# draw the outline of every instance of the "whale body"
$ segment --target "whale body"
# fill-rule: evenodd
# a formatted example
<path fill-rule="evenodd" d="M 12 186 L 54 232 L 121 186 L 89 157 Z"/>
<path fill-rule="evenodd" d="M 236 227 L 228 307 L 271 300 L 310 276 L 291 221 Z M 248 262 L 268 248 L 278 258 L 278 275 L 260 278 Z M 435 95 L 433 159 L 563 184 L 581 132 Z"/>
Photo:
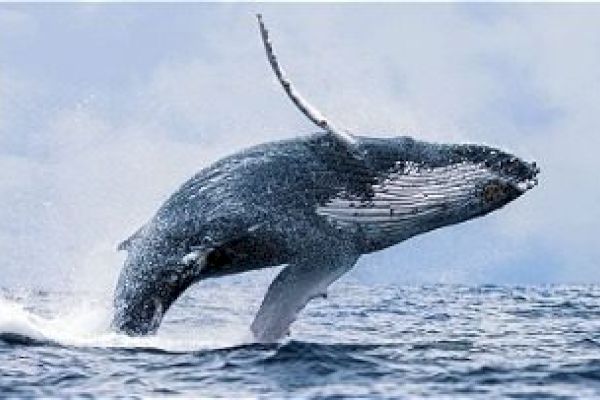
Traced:
<path fill-rule="evenodd" d="M 383 249 L 421 233 L 484 215 L 517 198 L 531 186 L 537 174 L 537 167 L 508 154 L 486 146 L 431 144 L 406 137 L 383 139 L 358 137 L 357 147 L 363 155 L 362 161 L 357 160 L 330 134 L 318 133 L 310 136 L 260 145 L 230 156 L 199 172 L 170 197 L 151 220 L 119 247 L 128 252 L 115 297 L 117 328 L 131 334 L 145 334 L 156 330 L 166 310 L 187 287 L 200 280 L 283 264 L 287 265 L 271 285 L 251 329 L 260 341 L 271 341 L 281 337 L 299 312 L 310 299 L 324 293 L 327 286 L 352 267 L 360 255 Z"/>
<path fill-rule="evenodd" d="M 392 246 L 418 234 L 479 217 L 504 206 L 535 185 L 539 167 L 493 147 L 470 144 L 435 144 L 404 137 L 386 139 L 353 135 L 335 128 L 300 97 L 283 74 L 272 51 L 266 30 L 259 17 L 262 38 L 273 70 L 290 98 L 322 131 L 306 136 L 259 145 L 229 156 L 202 170 L 185 183 L 160 207 L 155 216 L 118 247 L 128 253 L 115 290 L 113 327 L 134 336 L 156 332 L 166 311 L 189 286 L 199 281 L 262 268 L 285 265 L 270 286 L 251 327 L 256 340 L 270 343 L 282 337 L 304 306 L 313 298 L 325 294 L 327 287 L 351 268 L 360 256 Z"/>

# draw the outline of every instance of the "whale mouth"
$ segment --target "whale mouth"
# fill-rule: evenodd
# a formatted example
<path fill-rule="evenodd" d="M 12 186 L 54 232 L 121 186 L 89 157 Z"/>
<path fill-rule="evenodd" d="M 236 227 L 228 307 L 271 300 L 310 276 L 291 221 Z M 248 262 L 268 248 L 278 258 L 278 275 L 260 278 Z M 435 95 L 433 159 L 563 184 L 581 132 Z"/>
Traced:
<path fill-rule="evenodd" d="M 538 185 L 538 180 L 537 178 L 533 178 L 531 179 L 527 179 L 517 183 L 514 185 L 517 190 L 521 193 L 524 193 Z"/>
<path fill-rule="evenodd" d="M 522 194 L 538 185 L 538 176 L 540 172 L 540 169 L 536 162 L 526 163 L 527 167 L 527 172 L 524 176 L 513 183 L 514 188 L 521 194 Z"/>

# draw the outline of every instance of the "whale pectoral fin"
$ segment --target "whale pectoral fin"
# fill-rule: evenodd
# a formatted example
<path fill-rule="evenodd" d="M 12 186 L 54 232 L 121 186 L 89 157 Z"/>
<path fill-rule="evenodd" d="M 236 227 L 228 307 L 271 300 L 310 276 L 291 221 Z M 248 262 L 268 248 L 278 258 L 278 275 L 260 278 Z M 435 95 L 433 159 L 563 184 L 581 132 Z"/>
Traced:
<path fill-rule="evenodd" d="M 357 156 L 362 160 L 362 155 L 358 154 L 356 143 L 356 138 L 348 132 L 337 128 L 317 110 L 312 106 L 300 95 L 291 82 L 286 76 L 281 68 L 274 52 L 273 45 L 269 37 L 269 33 L 263 22 L 261 14 L 257 14 L 261 36 L 268 60 L 276 77 L 287 95 L 297 108 L 312 122 L 327 132 L 342 145 L 350 150 L 351 154 Z"/>
<path fill-rule="evenodd" d="M 269 287 L 261 306 L 251 326 L 256 341 L 269 343 L 276 341 L 286 334 L 289 326 L 296 318 L 298 314 L 310 300 L 324 294 L 328 286 L 336 280 L 353 266 L 358 256 L 343 256 L 326 260 L 310 259 L 285 266 Z"/>

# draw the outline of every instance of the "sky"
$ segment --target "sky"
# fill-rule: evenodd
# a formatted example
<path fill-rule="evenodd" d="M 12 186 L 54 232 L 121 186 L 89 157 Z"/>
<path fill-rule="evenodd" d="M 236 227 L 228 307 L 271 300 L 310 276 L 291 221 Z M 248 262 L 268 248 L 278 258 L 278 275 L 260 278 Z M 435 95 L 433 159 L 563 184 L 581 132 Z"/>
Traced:
<path fill-rule="evenodd" d="M 113 284 L 124 257 L 115 246 L 149 219 L 167 197 L 199 169 L 224 156 L 253 144 L 310 133 L 317 129 L 293 107 L 275 81 L 264 55 L 254 14 L 261 11 L 283 67 L 303 95 L 335 123 L 358 135 L 385 137 L 408 135 L 425 141 L 482 143 L 502 148 L 541 166 L 540 185 L 504 208 L 486 217 L 422 235 L 375 254 L 363 257 L 347 278 L 374 284 L 462 283 L 485 284 L 600 283 L 598 228 L 600 220 L 600 187 L 598 181 L 600 138 L 600 5 L 515 4 L 287 4 L 83 4 L 57 5 L 0 4 L 0 271 L 0 286 L 40 287 L 61 284 L 68 288 Z"/>

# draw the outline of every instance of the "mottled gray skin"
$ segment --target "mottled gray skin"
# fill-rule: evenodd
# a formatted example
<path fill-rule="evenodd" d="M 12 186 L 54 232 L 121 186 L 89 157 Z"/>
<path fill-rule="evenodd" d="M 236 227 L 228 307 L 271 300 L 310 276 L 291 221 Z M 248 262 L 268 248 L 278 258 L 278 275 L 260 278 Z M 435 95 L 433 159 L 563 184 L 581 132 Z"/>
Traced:
<path fill-rule="evenodd" d="M 170 197 L 147 224 L 120 246 L 129 252 L 116 289 L 114 326 L 119 330 L 131 334 L 148 334 L 157 329 L 165 312 L 184 290 L 199 280 L 284 264 L 303 266 L 310 274 L 329 265 L 344 265 L 324 281 L 324 288 L 353 265 L 360 255 L 383 249 L 418 234 L 487 214 L 520 196 L 524 190 L 517 185 L 535 178 L 537 167 L 500 151 L 485 146 L 429 144 L 405 137 L 382 139 L 358 137 L 356 146 L 350 149 L 330 134 L 319 133 L 310 136 L 258 145 L 225 158 L 199 172 Z M 374 194 L 374 185 L 402 167 L 405 162 L 426 169 L 470 163 L 485 166 L 493 178 L 487 178 L 469 188 L 469 196 L 459 204 L 442 203 L 433 216 L 422 217 L 403 232 L 373 235 L 363 232 L 359 224 L 341 225 L 316 211 L 335 198 L 353 199 L 359 207 L 367 207 Z M 273 317 L 264 317 L 252 327 L 258 340 L 273 341 L 284 333 L 295 316 L 291 316 L 275 328 L 261 325 L 274 325 Z M 308 299 L 298 300 L 292 313 L 297 313 Z M 278 302 L 276 292 L 268 302 Z M 284 275 L 278 284 L 288 284 Z M 493 195 L 489 195 L 489 187 L 494 187 Z"/>

